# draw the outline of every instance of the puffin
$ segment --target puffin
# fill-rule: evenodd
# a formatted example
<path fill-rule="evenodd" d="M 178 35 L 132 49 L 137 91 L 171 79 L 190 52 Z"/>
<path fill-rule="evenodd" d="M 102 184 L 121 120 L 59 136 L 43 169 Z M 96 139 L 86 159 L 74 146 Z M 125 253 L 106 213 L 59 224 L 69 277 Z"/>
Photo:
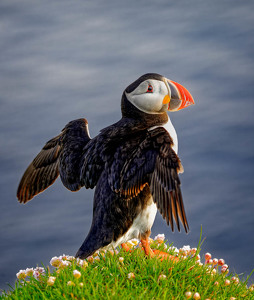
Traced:
<path fill-rule="evenodd" d="M 101 130 L 95 138 L 90 137 L 87 120 L 82 118 L 69 122 L 64 128 L 59 135 L 49 140 L 27 168 L 18 186 L 17 195 L 19 202 L 24 204 L 53 184 L 59 175 L 64 186 L 71 191 L 77 191 L 83 187 L 90 189 L 95 188 L 93 203 L 93 216 L 90 231 L 76 254 L 76 258 L 84 259 L 91 255 L 97 250 L 115 248 L 121 245 L 125 250 L 129 250 L 127 244 L 128 240 L 135 238 L 140 239 L 145 255 L 153 257 L 159 253 L 149 247 L 149 238 L 156 214 L 158 210 L 172 230 L 176 227 L 180 232 L 180 222 L 187 234 L 189 229 L 181 191 L 179 173 L 183 173 L 183 167 L 177 154 L 178 150 L 177 134 L 168 115 L 168 111 L 177 111 L 194 104 L 193 97 L 187 89 L 176 82 L 156 73 L 148 73 L 140 77 L 132 83 L 124 90 L 121 100 L 121 110 L 122 116 L 119 121 Z"/>

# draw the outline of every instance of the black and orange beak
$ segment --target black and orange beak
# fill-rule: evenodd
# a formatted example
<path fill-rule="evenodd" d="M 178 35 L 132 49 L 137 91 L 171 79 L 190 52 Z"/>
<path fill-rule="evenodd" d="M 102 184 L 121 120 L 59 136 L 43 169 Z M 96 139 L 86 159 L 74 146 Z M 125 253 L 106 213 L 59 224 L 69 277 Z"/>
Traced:
<path fill-rule="evenodd" d="M 171 111 L 176 111 L 184 108 L 194 104 L 194 100 L 192 96 L 188 90 L 180 84 L 171 80 L 167 79 L 166 80 L 166 81 L 169 87 L 171 94 L 170 92 L 171 95 L 168 108 Z"/>

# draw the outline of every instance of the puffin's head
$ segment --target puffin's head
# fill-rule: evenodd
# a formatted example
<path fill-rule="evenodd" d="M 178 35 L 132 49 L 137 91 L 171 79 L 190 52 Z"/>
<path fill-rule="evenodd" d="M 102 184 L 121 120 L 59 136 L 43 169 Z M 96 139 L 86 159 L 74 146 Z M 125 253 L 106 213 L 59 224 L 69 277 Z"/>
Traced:
<path fill-rule="evenodd" d="M 186 107 L 195 103 L 189 91 L 181 85 L 158 74 L 153 73 L 149 73 L 144 75 L 139 78 L 125 89 L 124 93 L 128 101 L 141 111 L 147 113 L 151 114 L 155 114 L 162 113 L 168 110 L 171 111 L 176 111 Z"/>

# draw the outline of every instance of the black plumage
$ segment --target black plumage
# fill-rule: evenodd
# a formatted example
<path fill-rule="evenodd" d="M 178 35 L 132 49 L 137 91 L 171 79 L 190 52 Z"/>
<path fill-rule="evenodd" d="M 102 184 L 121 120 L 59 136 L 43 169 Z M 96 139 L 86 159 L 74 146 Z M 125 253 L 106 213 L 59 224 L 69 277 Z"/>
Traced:
<path fill-rule="evenodd" d="M 162 126 L 169 119 L 166 112 L 151 115 L 140 110 L 127 100 L 126 93 L 122 95 L 122 119 L 116 123 L 104 129 L 94 139 L 90 138 L 86 119 L 80 119 L 69 122 L 59 135 L 49 141 L 35 158 L 24 173 L 18 188 L 17 197 L 21 203 L 25 203 L 54 183 L 59 174 L 65 187 L 73 191 L 77 191 L 83 186 L 90 188 L 96 187 L 94 196 L 93 219 L 91 227 L 87 237 L 75 256 L 85 258 L 100 248 L 110 245 L 114 245 L 128 231 L 142 211 L 154 201 L 162 216 L 174 231 L 174 218 L 178 231 L 180 231 L 180 220 L 186 232 L 189 228 L 184 208 L 178 173 L 183 170 L 180 160 L 172 147 L 173 141 L 170 135 Z M 135 89 L 140 83 L 148 78 L 163 80 L 159 74 L 147 74 L 140 78 L 126 89 L 128 93 Z M 151 225 L 144 225 L 137 236 L 143 238 L 150 234 Z"/>

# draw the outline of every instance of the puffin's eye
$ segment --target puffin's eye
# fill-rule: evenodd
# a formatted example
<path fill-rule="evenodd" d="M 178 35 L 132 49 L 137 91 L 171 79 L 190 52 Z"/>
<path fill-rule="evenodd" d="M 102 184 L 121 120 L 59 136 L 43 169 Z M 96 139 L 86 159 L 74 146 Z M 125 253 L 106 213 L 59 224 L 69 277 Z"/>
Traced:
<path fill-rule="evenodd" d="M 147 91 L 145 92 L 149 93 L 152 93 L 153 91 L 153 86 L 149 84 L 148 87 Z"/>

